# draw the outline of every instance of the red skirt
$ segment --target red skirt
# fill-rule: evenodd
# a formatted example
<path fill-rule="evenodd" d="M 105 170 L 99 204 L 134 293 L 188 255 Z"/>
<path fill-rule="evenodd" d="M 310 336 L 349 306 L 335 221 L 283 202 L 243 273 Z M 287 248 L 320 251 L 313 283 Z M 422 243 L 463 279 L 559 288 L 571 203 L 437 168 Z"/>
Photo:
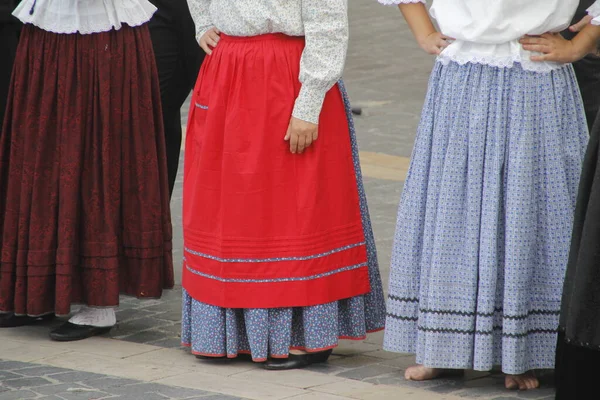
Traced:
<path fill-rule="evenodd" d="M 9 96 L 5 124 L 0 140 L 0 214 L 1 255 L 0 266 L 0 311 L 13 311 L 18 314 L 39 315 L 46 313 L 69 314 L 71 303 L 84 303 L 91 306 L 118 306 L 120 293 L 141 297 L 160 297 L 163 289 L 173 286 L 169 200 L 159 86 L 150 36 L 146 26 L 88 35 L 53 34 L 27 24 L 23 30 L 17 54 Z"/>
<path fill-rule="evenodd" d="M 319 139 L 303 154 L 292 154 L 284 138 L 300 86 L 297 78 L 305 39 L 276 35 L 266 35 L 248 38 L 233 38 L 224 35 L 212 55 L 204 61 L 194 93 L 187 132 L 185 157 L 183 215 L 185 251 L 183 286 L 194 299 L 212 305 L 229 308 L 264 308 L 308 306 L 327 303 L 364 294 L 370 291 L 365 242 L 347 117 L 341 93 L 336 85 L 326 96 L 319 124 Z"/>

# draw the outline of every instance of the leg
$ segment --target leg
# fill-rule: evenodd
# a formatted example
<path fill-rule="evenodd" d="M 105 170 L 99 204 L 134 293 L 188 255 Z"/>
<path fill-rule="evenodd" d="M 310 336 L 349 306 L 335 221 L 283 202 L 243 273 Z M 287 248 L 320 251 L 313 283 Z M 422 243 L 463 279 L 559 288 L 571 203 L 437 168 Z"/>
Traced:
<path fill-rule="evenodd" d="M 16 25 L 10 24 L 0 24 L 0 52 L 3 56 L 0 62 L 0 132 L 3 123 L 10 83 L 13 66 L 17 44 L 17 29 Z"/>
<path fill-rule="evenodd" d="M 556 395 L 556 400 L 569 400 L 573 399 L 582 400 L 591 400 L 597 398 L 597 367 L 600 360 L 600 350 L 578 346 L 571 343 L 567 343 L 564 332 L 559 332 L 556 359 L 555 379 Z"/>
<path fill-rule="evenodd" d="M 163 110 L 163 117 L 166 141 L 166 149 L 167 165 L 169 188 L 169 194 L 172 195 L 177 176 L 182 140 L 182 135 L 181 116 L 180 109 L 176 108 L 169 110 L 165 107 Z"/>
<path fill-rule="evenodd" d="M 187 97 L 192 89 L 199 70 L 201 60 L 199 56 L 201 52 L 199 47 L 195 40 L 195 34 L 193 29 L 185 29 L 188 27 L 189 11 L 186 4 L 178 2 L 167 4 L 154 0 L 158 10 L 149 25 L 159 76 L 164 129 L 165 133 L 167 166 L 170 192 L 172 194 L 178 170 L 182 136 L 181 117 L 180 110 Z M 196 57 L 192 54 L 190 49 L 195 49 Z"/>

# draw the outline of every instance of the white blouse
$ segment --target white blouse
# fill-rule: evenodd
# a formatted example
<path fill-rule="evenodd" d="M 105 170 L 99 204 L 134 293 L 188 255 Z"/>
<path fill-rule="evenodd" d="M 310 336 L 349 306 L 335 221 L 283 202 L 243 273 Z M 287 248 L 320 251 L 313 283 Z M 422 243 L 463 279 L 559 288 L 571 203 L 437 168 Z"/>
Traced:
<path fill-rule="evenodd" d="M 12 14 L 24 23 L 32 24 L 43 30 L 55 33 L 74 34 L 72 33 L 88 34 L 120 29 L 123 23 L 132 26 L 139 26 L 150 20 L 156 9 L 148 0 L 23 0 Z"/>
<path fill-rule="evenodd" d="M 455 39 L 440 55 L 438 59 L 445 63 L 452 61 L 462 64 L 470 62 L 500 67 L 510 67 L 519 62 L 524 69 L 541 72 L 549 71 L 562 66 L 562 64 L 550 62 L 534 62 L 530 61 L 531 53 L 523 49 L 518 40 L 525 35 L 535 35 L 550 32 L 560 32 L 569 26 L 579 4 L 578 0 L 433 0 L 430 13 L 437 23 L 442 33 Z M 381 4 L 426 3 L 425 0 L 378 0 Z M 599 0 L 587 11 L 594 17 L 600 16 L 600 0 Z M 593 22 L 600 24 L 600 17 Z"/>

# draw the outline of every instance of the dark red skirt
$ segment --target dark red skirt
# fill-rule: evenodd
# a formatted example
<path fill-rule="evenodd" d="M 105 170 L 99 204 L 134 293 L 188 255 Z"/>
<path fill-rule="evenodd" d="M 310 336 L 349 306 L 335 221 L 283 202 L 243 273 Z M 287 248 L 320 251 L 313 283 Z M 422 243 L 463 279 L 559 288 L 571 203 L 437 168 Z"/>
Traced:
<path fill-rule="evenodd" d="M 184 207 L 183 216 L 185 251 L 183 284 L 188 293 L 200 302 L 227 308 L 265 308 L 313 306 L 365 294 L 370 291 L 365 243 L 347 117 L 341 93 L 336 85 L 326 96 L 319 124 L 319 139 L 303 154 L 292 154 L 284 138 L 300 86 L 298 79 L 304 40 L 280 35 L 267 35 L 249 38 L 233 38 L 224 35 L 213 54 L 205 59 L 194 93 L 187 134 L 184 179 Z"/>
<path fill-rule="evenodd" d="M 1 256 L 0 271 L 0 311 L 13 311 L 18 314 L 37 315 L 52 312 L 62 315 L 68 314 L 72 303 L 84 303 L 91 306 L 117 306 L 120 293 L 141 297 L 160 297 L 163 289 L 173 287 L 169 199 L 158 78 L 149 34 L 146 26 L 88 35 L 54 34 L 27 24 L 23 30 L 17 54 L 7 109 L 7 116 L 0 140 L 0 221 Z"/>

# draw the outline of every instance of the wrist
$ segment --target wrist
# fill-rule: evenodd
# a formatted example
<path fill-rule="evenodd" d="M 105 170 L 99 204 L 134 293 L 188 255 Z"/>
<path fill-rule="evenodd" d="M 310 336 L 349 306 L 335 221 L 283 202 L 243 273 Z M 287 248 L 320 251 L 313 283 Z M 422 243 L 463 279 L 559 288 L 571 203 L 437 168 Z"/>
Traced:
<path fill-rule="evenodd" d="M 426 47 L 427 45 L 427 40 L 433 35 L 437 33 L 437 32 L 438 31 L 434 30 L 433 31 L 429 31 L 421 33 L 415 36 L 417 43 L 422 47 Z"/>

